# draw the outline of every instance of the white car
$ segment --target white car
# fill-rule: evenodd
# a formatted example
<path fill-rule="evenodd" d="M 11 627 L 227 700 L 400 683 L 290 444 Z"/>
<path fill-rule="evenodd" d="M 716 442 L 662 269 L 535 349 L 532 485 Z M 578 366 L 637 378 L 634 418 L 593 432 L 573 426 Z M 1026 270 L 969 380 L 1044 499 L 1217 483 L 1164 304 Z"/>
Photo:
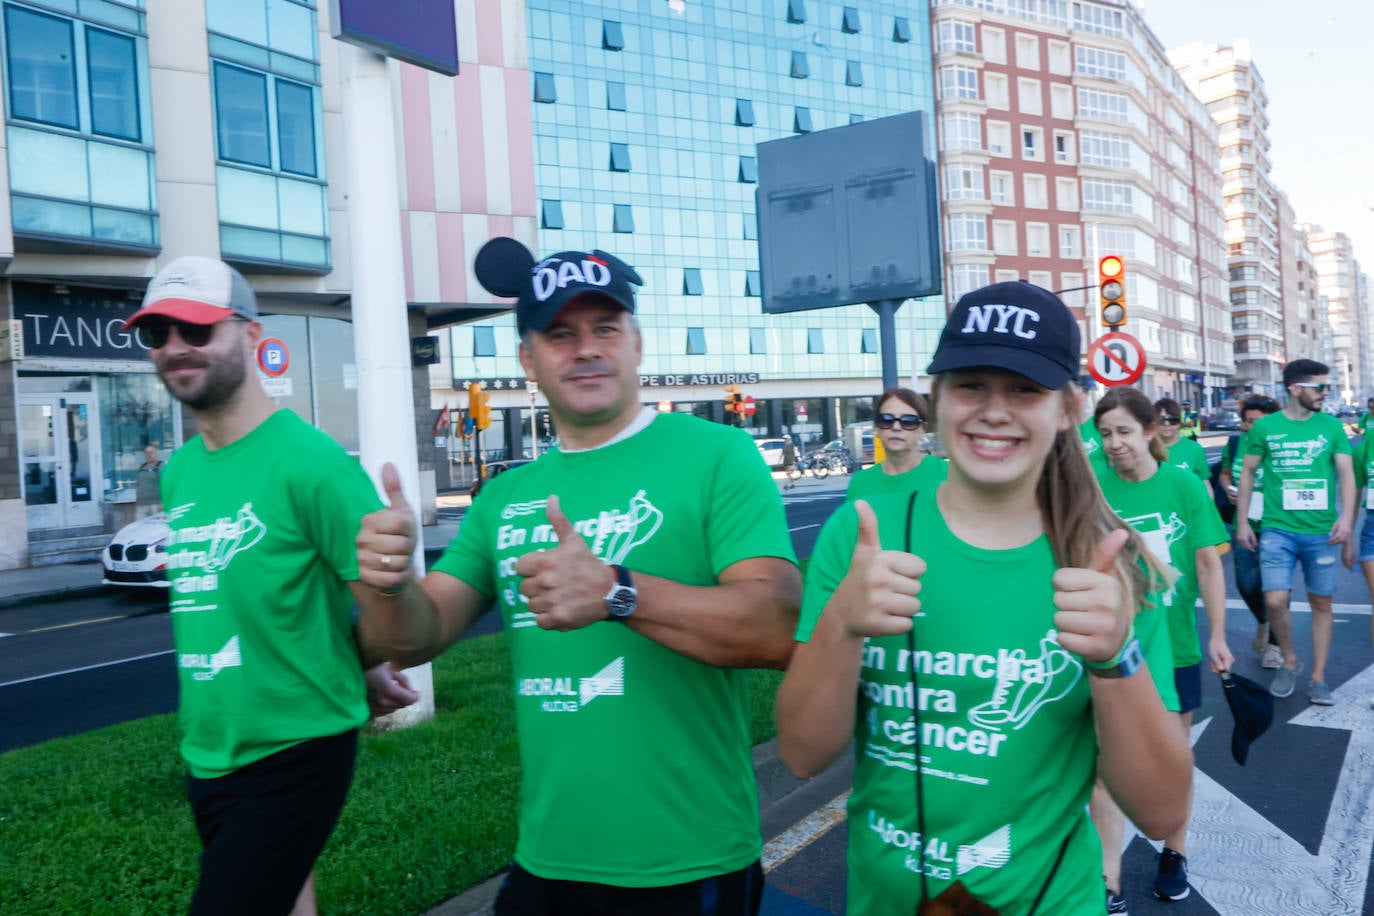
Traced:
<path fill-rule="evenodd" d="M 102 582 L 108 585 L 153 588 L 165 588 L 169 585 L 166 574 L 167 544 L 170 530 L 166 513 L 157 513 L 124 526 L 117 532 L 103 551 L 101 557 L 104 574 Z"/>
<path fill-rule="evenodd" d="M 785 440 L 780 438 L 755 439 L 758 449 L 766 465 L 771 468 L 777 468 L 782 466 Z"/>

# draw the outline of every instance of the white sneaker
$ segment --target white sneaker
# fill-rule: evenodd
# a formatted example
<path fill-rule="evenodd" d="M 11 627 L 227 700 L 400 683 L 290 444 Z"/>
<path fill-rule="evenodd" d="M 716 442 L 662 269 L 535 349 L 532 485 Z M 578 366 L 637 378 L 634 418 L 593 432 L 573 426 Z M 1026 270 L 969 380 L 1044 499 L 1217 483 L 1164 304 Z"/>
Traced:
<path fill-rule="evenodd" d="M 1283 657 L 1282 652 L 1277 646 L 1269 645 L 1265 648 L 1261 662 L 1261 667 L 1265 669 L 1280 669 L 1283 665 Z"/>

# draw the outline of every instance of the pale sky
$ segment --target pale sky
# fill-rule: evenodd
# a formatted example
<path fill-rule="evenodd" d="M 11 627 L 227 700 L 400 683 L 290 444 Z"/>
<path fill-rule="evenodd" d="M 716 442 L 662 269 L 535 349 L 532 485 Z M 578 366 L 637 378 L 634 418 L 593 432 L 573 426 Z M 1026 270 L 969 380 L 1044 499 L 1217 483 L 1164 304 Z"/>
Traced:
<path fill-rule="evenodd" d="M 1374 3 L 1369 0 L 1314 0 L 1301 4 L 1271 0 L 1136 0 L 1152 30 L 1168 50 L 1196 41 L 1225 44 L 1244 38 L 1250 40 L 1253 58 L 1268 91 L 1273 180 L 1288 196 L 1298 222 L 1312 222 L 1350 235 L 1362 271 L 1374 277 L 1374 119 Z"/>

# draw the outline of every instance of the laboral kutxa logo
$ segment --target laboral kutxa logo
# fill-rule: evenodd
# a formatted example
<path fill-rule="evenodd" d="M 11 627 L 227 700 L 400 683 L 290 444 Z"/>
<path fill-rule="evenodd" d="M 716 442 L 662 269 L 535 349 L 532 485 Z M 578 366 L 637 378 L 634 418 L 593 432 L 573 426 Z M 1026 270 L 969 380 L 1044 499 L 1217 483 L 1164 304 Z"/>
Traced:
<path fill-rule="evenodd" d="M 625 691 L 624 656 L 617 658 L 595 673 L 588 676 L 535 677 L 518 679 L 517 691 L 520 696 L 543 697 L 541 707 L 544 712 L 577 712 L 599 696 L 623 696 Z"/>

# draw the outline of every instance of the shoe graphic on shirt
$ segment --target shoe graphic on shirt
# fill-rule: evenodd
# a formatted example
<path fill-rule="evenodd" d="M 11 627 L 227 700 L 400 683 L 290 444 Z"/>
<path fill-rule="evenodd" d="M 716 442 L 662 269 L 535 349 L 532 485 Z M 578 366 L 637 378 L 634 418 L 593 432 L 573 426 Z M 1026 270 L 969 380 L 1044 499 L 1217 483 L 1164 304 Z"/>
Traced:
<path fill-rule="evenodd" d="M 982 867 L 998 869 L 1006 865 L 1011 859 L 1011 826 L 1007 824 L 972 844 L 959 846 L 956 855 L 957 876 L 962 876 L 973 869 Z"/>
<path fill-rule="evenodd" d="M 999 665 L 996 687 L 992 699 L 969 709 L 968 720 L 981 727 L 999 731 L 1006 727 L 1017 730 L 1029 723 L 1038 709 L 1067 695 L 1082 676 L 1082 662 L 1058 645 L 1055 631 L 1051 630 L 1040 641 L 1041 654 L 1037 665 L 1043 677 L 1032 681 L 1025 678 L 1026 669 L 1035 667 L 1026 664 L 1025 650 L 1017 650 L 1009 655 L 1009 659 L 1021 663 Z M 1014 696 L 1012 691 L 1019 679 L 1020 685 Z"/>

